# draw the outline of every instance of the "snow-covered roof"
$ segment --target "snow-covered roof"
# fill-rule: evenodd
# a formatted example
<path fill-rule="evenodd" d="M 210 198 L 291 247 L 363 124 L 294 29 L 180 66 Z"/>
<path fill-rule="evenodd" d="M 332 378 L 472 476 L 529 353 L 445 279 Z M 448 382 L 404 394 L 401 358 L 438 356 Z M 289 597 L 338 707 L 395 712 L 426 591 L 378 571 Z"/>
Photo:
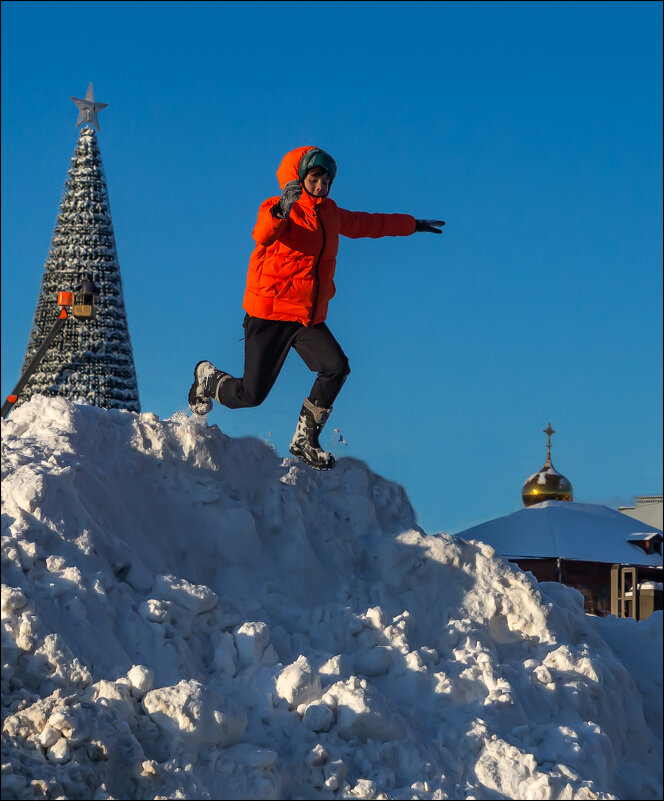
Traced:
<path fill-rule="evenodd" d="M 662 553 L 646 554 L 642 548 L 632 542 L 639 535 L 662 534 L 660 530 L 629 517 L 604 505 L 557 501 L 546 501 L 459 532 L 456 536 L 466 540 L 478 540 L 490 544 L 498 554 L 508 558 L 539 558 L 548 557 L 574 560 L 654 566 L 662 565 Z"/>
<path fill-rule="evenodd" d="M 653 532 L 636 533 L 630 536 L 628 540 L 630 542 L 647 542 L 653 540 L 661 542 L 663 538 L 661 533 L 657 531 L 651 531 Z"/>

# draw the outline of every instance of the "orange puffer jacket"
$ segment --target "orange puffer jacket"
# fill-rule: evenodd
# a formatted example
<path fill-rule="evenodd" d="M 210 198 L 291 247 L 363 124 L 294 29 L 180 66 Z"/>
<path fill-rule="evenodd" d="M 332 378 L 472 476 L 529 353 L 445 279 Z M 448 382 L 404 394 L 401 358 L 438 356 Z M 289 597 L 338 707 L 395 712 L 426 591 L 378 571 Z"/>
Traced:
<path fill-rule="evenodd" d="M 329 197 L 315 198 L 303 190 L 301 197 L 295 202 L 287 219 L 274 218 L 270 212 L 281 196 L 270 197 L 260 206 L 253 236 L 257 244 L 250 258 L 243 308 L 251 316 L 271 320 L 296 321 L 308 326 L 325 321 L 329 302 L 335 293 L 334 277 L 339 235 L 354 238 L 411 235 L 415 229 L 415 218 L 404 214 L 376 214 L 350 211 L 340 208 Z M 277 172 L 277 178 L 282 189 L 288 181 L 298 179 L 299 160 L 312 147 L 300 147 L 286 154 Z"/>

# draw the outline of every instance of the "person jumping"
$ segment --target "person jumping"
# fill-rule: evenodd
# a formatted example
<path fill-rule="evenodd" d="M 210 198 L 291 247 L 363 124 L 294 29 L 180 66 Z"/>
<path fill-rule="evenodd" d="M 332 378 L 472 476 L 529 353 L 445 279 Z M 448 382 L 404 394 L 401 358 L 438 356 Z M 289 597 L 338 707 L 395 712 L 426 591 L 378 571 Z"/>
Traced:
<path fill-rule="evenodd" d="M 317 147 L 303 146 L 285 154 L 277 173 L 282 195 L 268 198 L 261 204 L 253 234 L 256 246 L 250 258 L 243 307 L 246 313 L 243 325 L 245 333 L 244 375 L 238 379 L 218 369 L 208 360 L 199 361 L 194 368 L 194 380 L 187 400 L 194 415 L 206 415 L 211 411 L 213 399 L 229 409 L 254 407 L 266 400 L 292 347 L 316 375 L 310 394 L 304 400 L 289 451 L 315 470 L 328 470 L 336 464 L 333 455 L 320 447 L 319 436 L 350 370 L 348 359 L 325 323 L 329 303 L 335 293 L 334 276 L 340 234 L 349 238 L 393 236 L 407 236 L 417 232 L 442 233 L 443 220 L 417 220 L 410 215 L 355 212 L 338 207 L 328 195 L 337 172 L 337 164 L 329 154 Z"/>

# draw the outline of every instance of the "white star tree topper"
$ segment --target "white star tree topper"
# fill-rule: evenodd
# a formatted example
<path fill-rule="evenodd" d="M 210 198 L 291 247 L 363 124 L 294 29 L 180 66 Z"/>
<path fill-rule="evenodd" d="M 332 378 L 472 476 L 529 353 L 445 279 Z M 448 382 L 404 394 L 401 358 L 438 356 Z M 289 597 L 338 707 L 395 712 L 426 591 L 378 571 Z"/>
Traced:
<path fill-rule="evenodd" d="M 97 113 L 109 105 L 104 103 L 95 102 L 93 92 L 93 86 L 90 82 L 84 99 L 69 97 L 75 103 L 79 110 L 79 116 L 75 127 L 86 123 L 95 128 L 101 133 L 101 129 L 97 117 Z"/>

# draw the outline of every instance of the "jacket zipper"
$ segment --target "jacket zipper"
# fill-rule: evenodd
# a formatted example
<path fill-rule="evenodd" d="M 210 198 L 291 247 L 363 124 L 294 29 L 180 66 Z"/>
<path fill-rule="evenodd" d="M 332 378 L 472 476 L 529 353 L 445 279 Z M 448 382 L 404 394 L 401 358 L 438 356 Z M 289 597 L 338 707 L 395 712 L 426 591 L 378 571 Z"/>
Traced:
<path fill-rule="evenodd" d="M 315 206 L 315 211 L 319 226 L 323 235 L 323 243 L 316 262 L 314 270 L 315 288 L 314 295 L 314 299 L 309 326 L 313 325 L 318 300 L 319 290 L 319 276 L 318 269 L 320 260 L 326 244 L 326 232 L 319 215 L 319 206 Z"/>

